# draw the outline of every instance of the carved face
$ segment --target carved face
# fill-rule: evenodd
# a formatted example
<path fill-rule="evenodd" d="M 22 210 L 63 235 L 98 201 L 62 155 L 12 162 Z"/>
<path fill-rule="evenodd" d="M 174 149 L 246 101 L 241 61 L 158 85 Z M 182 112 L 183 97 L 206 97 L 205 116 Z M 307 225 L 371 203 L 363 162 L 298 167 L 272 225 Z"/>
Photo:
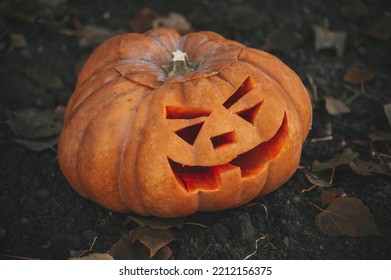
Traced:
<path fill-rule="evenodd" d="M 113 38 L 102 44 L 90 57 L 80 73 L 76 89 L 67 106 L 63 130 L 58 144 L 59 162 L 63 173 L 77 192 L 109 209 L 120 212 L 136 212 L 142 215 L 152 215 L 164 217 L 183 216 L 199 211 L 212 211 L 243 205 L 259 195 L 267 194 L 280 186 L 289 179 L 298 166 L 302 144 L 307 135 L 311 120 L 311 105 L 306 91 L 297 75 L 275 57 L 255 49 L 251 49 L 210 32 L 193 33 L 182 37 L 174 30 L 156 29 L 144 34 L 127 34 Z"/>

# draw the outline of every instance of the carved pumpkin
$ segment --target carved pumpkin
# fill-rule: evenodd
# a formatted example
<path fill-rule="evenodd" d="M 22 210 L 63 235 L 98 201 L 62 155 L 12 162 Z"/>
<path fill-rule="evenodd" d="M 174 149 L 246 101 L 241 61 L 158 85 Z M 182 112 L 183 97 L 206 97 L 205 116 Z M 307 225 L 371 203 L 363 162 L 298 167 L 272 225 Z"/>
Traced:
<path fill-rule="evenodd" d="M 165 217 L 183 216 L 199 211 L 211 211 L 240 206 L 258 196 L 270 193 L 288 180 L 296 170 L 299 162 L 302 144 L 308 133 L 311 121 L 311 103 L 303 84 L 295 73 L 275 57 L 262 51 L 249 48 L 211 32 L 192 33 L 181 37 L 176 31 L 168 29 L 155 29 L 143 34 L 126 34 L 115 37 L 105 42 L 94 51 L 81 70 L 75 90 L 66 108 L 64 125 L 58 144 L 59 162 L 64 175 L 77 192 L 111 210 L 119 212 L 128 212 Z"/>

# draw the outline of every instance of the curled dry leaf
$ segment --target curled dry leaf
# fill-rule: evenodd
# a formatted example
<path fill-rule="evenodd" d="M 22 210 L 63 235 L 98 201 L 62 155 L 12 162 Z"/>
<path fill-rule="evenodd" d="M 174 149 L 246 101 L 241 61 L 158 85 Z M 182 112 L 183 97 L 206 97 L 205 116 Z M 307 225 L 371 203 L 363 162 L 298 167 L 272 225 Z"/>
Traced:
<path fill-rule="evenodd" d="M 347 36 L 346 32 L 334 32 L 330 31 L 327 27 L 312 26 L 315 34 L 315 48 L 318 52 L 318 50 L 329 49 L 335 49 L 337 53 L 338 57 L 342 55 L 345 47 L 346 36 Z"/>
<path fill-rule="evenodd" d="M 341 235 L 356 237 L 361 236 L 380 235 L 379 231 L 375 223 L 374 219 L 367 206 L 365 206 L 358 198 L 339 197 L 329 204 L 326 210 L 323 211 L 316 216 L 316 224 L 320 231 L 329 236 L 343 236 Z"/>
<path fill-rule="evenodd" d="M 111 250 L 107 252 L 115 259 L 166 259 L 170 258 L 172 253 L 170 249 L 164 247 L 167 247 L 167 244 L 174 240 L 174 237 L 171 232 L 167 229 L 153 229 L 149 227 L 139 227 L 129 232 L 128 236 L 124 236 L 112 246 Z"/>
<path fill-rule="evenodd" d="M 334 185 L 324 179 L 320 178 L 316 175 L 311 173 L 306 172 L 305 175 L 308 181 L 314 185 L 316 186 L 323 187 L 329 187 Z"/>
<path fill-rule="evenodd" d="M 186 17 L 179 13 L 174 12 L 170 12 L 167 17 L 160 17 L 155 19 L 152 23 L 152 27 L 155 28 L 162 27 L 171 28 L 177 30 L 181 35 L 189 33 L 193 31 L 193 29 L 190 23 L 186 18 Z"/>
<path fill-rule="evenodd" d="M 331 115 L 335 116 L 343 114 L 350 113 L 351 111 L 349 107 L 343 102 L 339 100 L 332 97 L 324 97 L 325 101 L 325 105 L 327 112 Z"/>
<path fill-rule="evenodd" d="M 339 166 L 347 164 L 357 157 L 358 157 L 358 153 L 353 152 L 350 148 L 346 148 L 341 154 L 329 160 L 324 162 L 320 162 L 316 160 L 313 162 L 312 167 L 312 171 L 315 172 L 319 172 L 324 170 L 333 169 Z"/>
<path fill-rule="evenodd" d="M 27 77 L 28 77 L 38 85 L 41 89 L 46 90 L 57 90 L 63 88 L 63 82 L 61 78 L 55 75 L 51 72 L 45 70 L 41 68 L 33 67 L 25 70 L 25 73 Z"/>
<path fill-rule="evenodd" d="M 343 77 L 344 81 L 350 84 L 355 85 L 359 85 L 363 83 L 367 82 L 373 79 L 375 75 L 376 74 L 372 71 L 373 70 L 360 68 L 353 66 L 347 70 Z"/>

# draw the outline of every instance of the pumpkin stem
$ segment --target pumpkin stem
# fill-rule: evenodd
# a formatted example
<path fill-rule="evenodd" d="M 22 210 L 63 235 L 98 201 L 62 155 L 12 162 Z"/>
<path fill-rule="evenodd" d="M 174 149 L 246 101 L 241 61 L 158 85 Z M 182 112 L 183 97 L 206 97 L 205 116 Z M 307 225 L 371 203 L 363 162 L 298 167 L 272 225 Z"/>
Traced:
<path fill-rule="evenodd" d="M 172 53 L 172 60 L 169 64 L 163 65 L 162 66 L 162 67 L 166 73 L 168 79 L 169 78 L 184 75 L 191 72 L 195 71 L 198 67 L 199 65 L 199 61 L 191 62 L 188 58 L 186 53 L 180 50 L 176 50 L 176 51 Z"/>

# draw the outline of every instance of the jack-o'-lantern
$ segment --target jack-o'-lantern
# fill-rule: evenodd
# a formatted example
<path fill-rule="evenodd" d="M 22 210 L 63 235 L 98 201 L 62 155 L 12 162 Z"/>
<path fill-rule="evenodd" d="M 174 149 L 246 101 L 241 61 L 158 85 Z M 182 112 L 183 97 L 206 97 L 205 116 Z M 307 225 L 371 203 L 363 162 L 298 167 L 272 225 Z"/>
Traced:
<path fill-rule="evenodd" d="M 77 192 L 111 210 L 119 212 L 135 212 L 142 215 L 153 215 L 163 217 L 185 216 L 198 211 L 211 211 L 240 206 L 261 195 L 269 193 L 285 183 L 297 169 L 303 142 L 307 136 L 311 121 L 311 105 L 307 92 L 297 75 L 277 58 L 260 50 L 252 49 L 211 32 L 199 32 L 180 36 L 176 31 L 169 29 L 155 29 L 143 34 L 126 34 L 115 37 L 105 42 L 94 51 L 81 70 L 75 90 L 66 108 L 64 125 L 58 144 L 59 162 L 64 175 Z"/>

